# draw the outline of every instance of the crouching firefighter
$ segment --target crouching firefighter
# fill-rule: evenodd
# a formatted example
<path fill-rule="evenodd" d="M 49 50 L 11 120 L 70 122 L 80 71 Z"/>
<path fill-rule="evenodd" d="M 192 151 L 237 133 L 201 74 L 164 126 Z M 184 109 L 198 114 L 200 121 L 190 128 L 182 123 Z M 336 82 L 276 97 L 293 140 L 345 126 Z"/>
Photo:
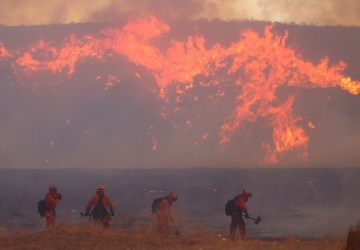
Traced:
<path fill-rule="evenodd" d="M 90 216 L 95 223 L 96 224 L 102 224 L 105 229 L 108 229 L 110 226 L 111 217 L 109 216 L 114 216 L 114 208 L 111 201 L 109 197 L 105 195 L 105 190 L 104 186 L 99 186 L 96 192 L 96 194 L 91 197 L 86 208 L 85 216 Z"/>
<path fill-rule="evenodd" d="M 248 210 L 246 204 L 249 198 L 252 197 L 252 192 L 248 189 L 244 189 L 246 190 L 243 190 L 242 194 L 238 195 L 234 198 L 234 208 L 231 214 L 230 236 L 233 240 L 234 239 L 236 234 L 237 228 L 239 228 L 240 236 L 243 239 L 246 235 L 246 226 L 242 215 L 244 212 L 245 218 L 249 218 Z"/>
<path fill-rule="evenodd" d="M 175 234 L 178 234 L 176 226 L 175 228 L 174 220 L 172 214 L 171 207 L 173 202 L 176 202 L 178 198 L 176 193 L 174 192 L 169 192 L 171 193 L 167 196 L 163 198 L 159 198 L 155 200 L 152 206 L 153 208 L 153 212 L 155 213 L 157 221 L 157 231 L 166 236 L 170 235 L 173 227 L 175 230 Z"/>

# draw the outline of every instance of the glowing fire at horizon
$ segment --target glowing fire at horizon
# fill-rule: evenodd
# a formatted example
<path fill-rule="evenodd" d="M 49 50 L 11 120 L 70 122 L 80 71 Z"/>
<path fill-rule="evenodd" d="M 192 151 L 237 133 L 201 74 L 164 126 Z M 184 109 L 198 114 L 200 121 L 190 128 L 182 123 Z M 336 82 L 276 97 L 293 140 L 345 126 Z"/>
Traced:
<path fill-rule="evenodd" d="M 215 44 L 208 49 L 205 45 L 206 39 L 202 36 L 189 36 L 186 41 L 173 40 L 165 52 L 151 43 L 152 39 L 168 32 L 170 28 L 167 24 L 152 16 L 146 19 L 131 19 L 124 27 L 103 29 L 99 34 L 80 37 L 72 35 L 57 46 L 48 41 L 40 40 L 25 50 L 8 51 L 0 42 L 0 66 L 10 61 L 16 70 L 22 69 L 27 74 L 42 71 L 50 71 L 55 74 L 64 73 L 70 78 L 76 70 L 76 65 L 88 59 L 103 61 L 116 54 L 124 57 L 133 64 L 143 67 L 155 80 L 159 89 L 159 97 L 168 100 L 168 88 L 175 86 L 177 95 L 174 102 L 180 103 L 189 90 L 195 87 L 205 88 L 212 87 L 216 91 L 207 97 L 216 99 L 230 98 L 227 92 L 229 84 L 236 90 L 234 101 L 234 109 L 227 111 L 218 132 L 220 146 L 230 143 L 242 124 L 246 122 L 252 123 L 261 118 L 272 128 L 272 141 L 261 143 L 266 155 L 260 162 L 264 164 L 275 164 L 279 162 L 279 156 L 296 150 L 301 158 L 307 159 L 309 138 L 302 126 L 315 129 L 315 125 L 310 121 L 302 122 L 303 118 L 293 113 L 294 95 L 290 95 L 283 103 L 279 103 L 276 93 L 278 88 L 284 85 L 305 88 L 320 88 L 339 87 L 356 96 L 360 91 L 360 83 L 342 74 L 347 65 L 341 61 L 333 65 L 329 65 L 329 59 L 325 56 L 318 65 L 304 60 L 300 54 L 286 44 L 288 34 L 279 35 L 272 32 L 272 25 L 266 27 L 262 36 L 250 29 L 241 33 L 238 40 L 225 47 L 220 44 Z M 116 83 L 122 81 L 114 76 L 108 76 L 107 91 Z M 158 148 L 158 140 L 150 133 L 153 152 Z M 192 120 L 186 120 L 185 124 L 189 128 L 193 126 Z M 204 141 L 209 136 L 208 132 L 202 132 Z M 140 74 L 134 71 L 134 75 L 141 79 Z M 193 101 L 197 101 L 200 97 L 195 97 Z"/>

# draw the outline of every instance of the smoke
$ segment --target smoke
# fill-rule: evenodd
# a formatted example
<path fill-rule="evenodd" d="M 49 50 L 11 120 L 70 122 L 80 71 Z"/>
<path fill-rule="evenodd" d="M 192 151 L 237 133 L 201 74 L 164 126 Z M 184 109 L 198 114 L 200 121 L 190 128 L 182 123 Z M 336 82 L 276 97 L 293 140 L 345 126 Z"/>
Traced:
<path fill-rule="evenodd" d="M 212 19 L 229 20 L 259 20 L 277 22 L 316 25 L 329 25 L 360 26 L 360 17 L 358 13 L 360 9 L 360 2 L 355 0 L 332 0 L 320 2 L 315 0 L 298 0 L 294 1 L 280 0 L 254 0 L 238 1 L 228 0 L 224 1 L 210 0 L 186 0 L 182 1 L 152 0 L 143 0 L 134 2 L 129 0 L 117 0 L 95 1 L 78 0 L 72 1 L 68 0 L 59 2 L 55 0 L 44 1 L 40 0 L 27 1 L 23 0 L 3 0 L 0 5 L 0 11 L 2 14 L 0 18 L 0 24 L 7 25 L 27 25 L 77 23 L 82 22 L 115 22 L 125 17 L 132 16 L 144 17 L 153 14 L 163 19 L 197 20 L 202 18 L 210 20 Z"/>
<path fill-rule="evenodd" d="M 113 228 L 124 227 L 128 230 L 134 224 L 140 227 L 150 227 L 153 218 L 150 209 L 153 199 L 167 195 L 171 191 L 176 191 L 179 199 L 173 206 L 173 214 L 177 226 L 189 232 L 197 230 L 194 224 L 198 223 L 215 232 L 228 234 L 230 218 L 224 215 L 224 205 L 226 201 L 241 193 L 244 187 L 251 187 L 254 196 L 246 203 L 251 217 L 262 216 L 260 224 L 256 225 L 250 220 L 246 220 L 248 235 L 254 237 L 285 237 L 292 236 L 309 238 L 344 237 L 350 225 L 354 225 L 358 220 L 359 195 L 360 187 L 358 180 L 360 175 L 359 169 L 276 169 L 168 169 L 156 170 L 70 169 L 40 170 L 0 169 L 0 216 L 3 227 L 22 228 L 41 228 L 41 221 L 35 207 L 37 201 L 43 198 L 51 184 L 55 184 L 64 197 L 57 207 L 57 223 L 64 221 L 80 223 L 79 212 L 83 212 L 88 200 L 100 184 L 105 186 L 107 195 L 112 199 L 116 213 L 111 224 Z"/>
<path fill-rule="evenodd" d="M 347 1 L 334 0 L 319 2 L 315 0 L 294 1 L 278 0 L 273 1 L 263 0 L 259 0 L 258 3 L 260 11 L 259 13 L 260 19 L 282 22 L 293 22 L 299 24 L 331 25 L 359 26 L 360 22 L 360 17 L 356 14 L 360 9 L 360 4 L 358 1 L 346 0 Z"/>

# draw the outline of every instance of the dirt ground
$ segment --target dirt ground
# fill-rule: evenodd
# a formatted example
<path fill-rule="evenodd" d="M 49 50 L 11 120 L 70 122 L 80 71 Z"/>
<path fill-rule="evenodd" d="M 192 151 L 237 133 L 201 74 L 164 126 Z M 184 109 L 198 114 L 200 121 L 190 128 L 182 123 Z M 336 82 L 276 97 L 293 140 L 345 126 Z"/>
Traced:
<path fill-rule="evenodd" d="M 50 230 L 20 230 L 10 234 L 3 229 L 0 233 L 0 249 L 60 249 L 145 249 L 228 249 L 244 249 L 248 250 L 269 249 L 300 249 L 305 249 L 310 250 L 314 249 L 329 250 L 336 250 L 345 249 L 346 243 L 346 239 L 315 239 L 310 240 L 293 238 L 279 239 L 262 239 L 230 240 L 226 237 L 212 232 L 206 232 L 186 234 L 173 235 L 166 237 L 159 234 L 150 229 L 133 229 L 129 230 L 113 229 L 107 230 L 87 225 L 74 225 L 62 224 Z"/>

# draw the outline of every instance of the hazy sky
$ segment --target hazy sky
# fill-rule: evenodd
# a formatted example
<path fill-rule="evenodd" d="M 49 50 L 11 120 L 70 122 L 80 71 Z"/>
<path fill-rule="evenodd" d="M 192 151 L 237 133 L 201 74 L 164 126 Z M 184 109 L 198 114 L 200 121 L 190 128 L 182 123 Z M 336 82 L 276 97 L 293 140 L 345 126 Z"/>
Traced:
<path fill-rule="evenodd" d="M 193 19 L 206 18 L 204 19 L 237 20 L 250 19 L 316 25 L 331 25 L 360 26 L 360 1 L 354 0 L 328 0 L 324 1 L 314 0 L 243 0 L 239 1 L 233 0 L 139 0 L 135 1 L 131 0 L 65 0 L 61 1 L 55 0 L 2 0 L 0 4 L 0 24 L 7 25 L 27 25 L 50 24 L 88 22 L 112 22 L 130 15 L 137 16 L 146 16 L 150 14 L 154 14 L 162 18 Z"/>
<path fill-rule="evenodd" d="M 256 21 L 248 22 L 233 19 L 249 19 L 304 23 L 320 25 L 342 25 L 359 26 L 358 3 L 330 1 L 315 7 L 308 1 L 286 6 L 287 1 L 273 1 L 269 4 L 261 0 L 245 2 L 224 1 L 220 4 L 213 1 L 144 1 L 101 1 L 94 1 L 90 6 L 88 1 L 30 1 L 1 1 L 0 33 L 0 167 L 105 167 L 124 168 L 165 167 L 252 167 L 256 166 L 317 167 L 360 166 L 359 102 L 360 82 L 360 27 L 284 25 L 265 26 L 269 23 Z M 82 23 L 61 25 L 69 22 Z M 293 17 L 306 19 L 288 19 Z"/>

